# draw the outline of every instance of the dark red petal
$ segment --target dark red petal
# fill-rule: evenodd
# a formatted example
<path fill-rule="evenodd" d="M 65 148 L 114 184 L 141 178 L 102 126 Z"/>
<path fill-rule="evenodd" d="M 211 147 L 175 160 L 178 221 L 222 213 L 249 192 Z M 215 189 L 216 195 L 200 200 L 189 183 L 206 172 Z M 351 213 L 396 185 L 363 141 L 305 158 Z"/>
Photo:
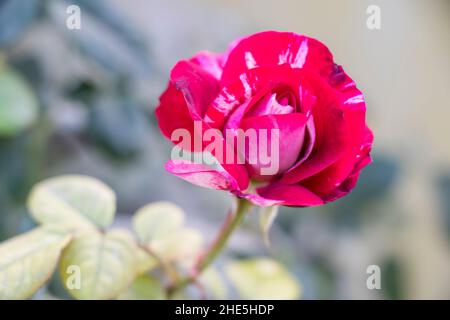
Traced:
<path fill-rule="evenodd" d="M 252 35 L 241 40 L 231 51 L 224 67 L 221 82 L 224 86 L 234 81 L 239 75 L 252 68 L 259 67 L 274 66 L 287 63 L 294 68 L 310 68 L 319 74 L 325 73 L 327 76 L 333 66 L 333 59 L 331 54 L 327 47 L 315 39 L 293 33 L 288 32 L 267 31 Z"/>
<path fill-rule="evenodd" d="M 167 90 L 160 96 L 160 103 L 155 112 L 159 126 L 163 134 L 170 139 L 174 130 L 179 129 L 186 129 L 194 136 L 194 120 L 201 120 L 206 108 L 216 96 L 219 89 L 218 81 L 210 74 L 195 63 L 188 61 L 180 61 L 173 69 L 171 73 L 171 78 Z"/>
<path fill-rule="evenodd" d="M 373 141 L 373 135 L 369 128 L 365 125 L 365 112 L 366 108 L 364 98 L 362 94 L 356 87 L 355 83 L 348 77 L 340 66 L 337 66 L 333 76 L 339 76 L 339 81 L 335 80 L 331 81 L 340 92 L 339 94 L 342 107 L 344 111 L 346 123 L 350 134 L 350 138 L 343 157 L 338 161 L 322 172 L 302 182 L 302 184 L 307 186 L 319 194 L 328 194 L 338 187 L 348 176 L 352 171 L 355 164 L 369 152 Z"/>
<path fill-rule="evenodd" d="M 180 61 L 174 68 L 171 73 L 171 83 L 168 90 L 161 98 L 161 103 L 156 112 L 161 129 L 166 136 L 170 137 L 174 129 L 187 129 L 191 135 L 192 142 L 191 147 L 187 150 L 201 151 L 205 144 L 200 143 L 200 149 L 193 145 L 194 136 L 201 137 L 206 129 L 210 128 L 203 120 L 203 116 L 207 107 L 214 99 L 217 95 L 219 90 L 219 85 L 217 80 L 209 72 L 205 71 L 202 67 L 191 61 Z M 222 167 L 231 175 L 235 178 L 240 188 L 245 189 L 249 185 L 248 176 L 244 166 L 239 164 L 227 164 L 221 163 Z M 194 121 L 197 121 L 203 125 L 200 130 L 194 126 Z M 225 141 L 220 142 L 225 146 Z"/>
<path fill-rule="evenodd" d="M 291 185 L 273 184 L 268 186 L 257 189 L 257 193 L 262 197 L 271 200 L 277 200 L 282 201 L 282 205 L 295 206 L 315 206 L 323 204 L 323 200 L 317 195 L 310 191 L 304 187 L 299 185 Z"/>
<path fill-rule="evenodd" d="M 323 170 L 338 160 L 342 156 L 348 138 L 348 134 L 345 125 L 343 112 L 336 108 L 330 107 L 329 111 L 321 115 L 314 115 L 315 123 L 316 141 L 310 156 L 303 162 L 295 166 L 286 172 L 281 179 L 281 182 L 289 184 L 296 183 L 314 175 Z"/>
<path fill-rule="evenodd" d="M 187 106 L 193 120 L 202 120 L 208 106 L 216 97 L 220 90 L 218 81 L 210 73 L 206 71 L 200 66 L 192 62 L 184 60 L 177 63 L 171 73 L 171 81 L 178 90 L 181 91 L 186 101 Z"/>
<path fill-rule="evenodd" d="M 193 121 L 190 113 L 187 107 L 183 94 L 176 89 L 174 85 L 169 83 L 168 87 L 164 93 L 160 96 L 160 103 L 155 112 L 159 127 L 162 133 L 169 139 L 170 139 L 174 130 L 181 128 L 186 128 L 192 135 L 193 129 Z"/>
<path fill-rule="evenodd" d="M 336 188 L 330 193 L 322 197 L 325 203 L 333 201 L 346 195 L 355 187 L 360 175 L 361 171 L 365 166 L 369 165 L 372 161 L 371 157 L 368 154 L 359 160 L 349 176 Z"/>
<path fill-rule="evenodd" d="M 352 135 L 351 128 L 348 123 L 349 119 L 342 107 L 341 93 L 330 87 L 324 79 L 319 77 L 313 73 L 307 72 L 305 77 L 314 91 L 314 95 L 317 99 L 311 110 L 314 122 L 315 139 L 313 149 L 307 159 L 302 162 L 300 161 L 284 174 L 280 181 L 285 184 L 294 184 L 310 177 L 322 171 L 337 161 L 345 155 L 346 151 L 353 140 Z"/>
<path fill-rule="evenodd" d="M 368 154 L 373 140 L 373 135 L 367 127 L 362 135 L 357 130 L 353 130 L 355 139 L 352 144 L 348 147 L 344 156 L 332 165 L 318 174 L 303 181 L 302 184 L 304 185 L 318 194 L 325 195 L 331 192 L 340 186 L 343 182 L 351 173 L 354 170 L 355 164 Z M 360 138 L 363 134 L 363 139 Z M 363 121 L 362 125 L 364 125 Z"/>

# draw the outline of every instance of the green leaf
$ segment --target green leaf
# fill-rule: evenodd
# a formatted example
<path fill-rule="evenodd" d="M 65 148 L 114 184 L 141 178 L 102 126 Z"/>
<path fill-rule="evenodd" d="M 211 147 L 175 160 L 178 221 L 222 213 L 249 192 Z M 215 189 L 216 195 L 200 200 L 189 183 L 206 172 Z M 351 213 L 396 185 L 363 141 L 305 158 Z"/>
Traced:
<path fill-rule="evenodd" d="M 294 276 L 290 273 L 280 264 L 273 260 L 265 258 L 260 258 L 256 259 L 249 259 L 231 262 L 226 266 L 225 271 L 227 275 L 243 299 L 295 299 L 299 298 L 301 290 L 300 286 Z"/>
<path fill-rule="evenodd" d="M 43 285 L 51 276 L 56 266 L 62 249 L 69 243 L 71 236 L 61 231 L 51 229 L 47 227 L 40 227 L 38 228 L 0 244 L 0 299 L 24 299 L 29 297 Z"/>
<path fill-rule="evenodd" d="M 110 299 L 115 298 L 125 290 L 133 281 L 137 273 L 137 248 L 131 236 L 127 231 L 119 230 L 114 230 L 107 233 L 102 233 L 94 231 L 88 231 L 84 234 L 76 238 L 64 251 L 61 258 L 60 273 L 64 284 L 71 295 L 78 299 Z M 73 276 L 80 276 L 79 286 L 72 286 Z M 77 275 L 69 272 L 74 267 L 78 268 L 79 274 Z"/>
<path fill-rule="evenodd" d="M 140 209 L 133 218 L 133 228 L 138 237 L 139 241 L 146 246 L 161 258 L 168 261 L 173 260 L 182 260 L 186 264 L 190 258 L 194 258 L 195 254 L 200 250 L 203 240 L 202 236 L 197 230 L 183 226 L 184 218 L 184 213 L 181 208 L 169 202 L 157 202 L 148 205 Z"/>
<path fill-rule="evenodd" d="M 123 300 L 161 300 L 165 299 L 166 295 L 165 290 L 159 280 L 151 276 L 147 275 L 142 275 L 135 280 L 127 291 L 120 295 L 118 299 Z"/>
<path fill-rule="evenodd" d="M 150 245 L 154 242 L 170 235 L 183 224 L 184 214 L 181 208 L 169 202 L 156 202 L 147 205 L 137 211 L 137 212 L 133 218 L 133 227 L 140 241 L 144 244 Z"/>
<path fill-rule="evenodd" d="M 95 226 L 106 228 L 112 223 L 116 208 L 116 200 L 114 192 L 107 186 L 99 180 L 85 176 L 68 175 L 49 179 L 37 184 L 32 190 L 28 202 L 28 206 L 32 216 L 37 221 L 42 224 L 57 225 L 70 230 L 90 230 L 95 229 Z"/>
<path fill-rule="evenodd" d="M 0 67 L 0 136 L 11 136 L 30 126 L 34 121 L 37 116 L 38 110 L 38 105 L 37 100 L 33 92 L 25 81 L 16 73 L 11 70 Z"/>
<path fill-rule="evenodd" d="M 158 262 L 156 258 L 150 255 L 142 249 L 138 247 L 137 256 L 137 274 L 139 275 L 148 272 L 158 266 Z"/>
<path fill-rule="evenodd" d="M 197 255 L 200 251 L 203 243 L 203 238 L 200 232 L 191 228 L 179 228 L 174 232 L 167 236 L 153 241 L 150 248 L 159 256 L 168 261 L 180 261 L 185 265 L 190 265 L 195 260 Z"/>
<path fill-rule="evenodd" d="M 272 206 L 268 207 L 265 207 L 261 208 L 260 213 L 260 227 L 263 237 L 264 241 L 267 246 L 270 246 L 269 231 L 278 214 L 278 206 Z"/>
<path fill-rule="evenodd" d="M 200 284 L 206 289 L 208 295 L 207 298 L 212 298 L 222 300 L 227 298 L 227 288 L 225 283 L 219 272 L 215 268 L 211 267 L 204 271 L 203 271 L 199 279 Z"/>

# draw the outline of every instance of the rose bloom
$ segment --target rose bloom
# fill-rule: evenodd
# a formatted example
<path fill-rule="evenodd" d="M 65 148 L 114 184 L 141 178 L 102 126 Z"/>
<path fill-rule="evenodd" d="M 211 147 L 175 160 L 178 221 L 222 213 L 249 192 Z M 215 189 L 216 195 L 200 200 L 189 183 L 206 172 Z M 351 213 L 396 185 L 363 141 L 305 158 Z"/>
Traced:
<path fill-rule="evenodd" d="M 242 129 L 279 129 L 279 164 L 277 172 L 268 176 L 261 175 L 261 163 L 229 163 L 219 158 L 220 166 L 213 167 L 184 160 L 170 160 L 165 167 L 170 173 L 200 186 L 228 191 L 240 198 L 244 198 L 260 206 L 280 205 L 295 206 L 316 206 L 335 200 L 345 195 L 356 185 L 361 169 L 371 162 L 370 153 L 373 136 L 365 121 L 365 103 L 363 95 L 340 65 L 333 62 L 332 54 L 325 45 L 315 39 L 289 32 L 265 31 L 234 41 L 225 53 L 218 54 L 202 52 L 187 60 L 179 61 L 171 71 L 169 85 L 162 95 L 156 113 L 161 132 L 170 139 L 176 129 L 185 129 L 194 136 L 203 134 L 195 129 L 194 122 L 201 122 L 203 131 L 212 128 L 223 134 L 220 141 L 226 150 L 225 130 Z M 206 142 L 199 145 L 185 144 L 183 148 L 189 151 L 204 151 Z M 242 151 L 235 148 L 233 152 L 238 154 Z M 250 152 L 245 151 L 245 160 Z"/>

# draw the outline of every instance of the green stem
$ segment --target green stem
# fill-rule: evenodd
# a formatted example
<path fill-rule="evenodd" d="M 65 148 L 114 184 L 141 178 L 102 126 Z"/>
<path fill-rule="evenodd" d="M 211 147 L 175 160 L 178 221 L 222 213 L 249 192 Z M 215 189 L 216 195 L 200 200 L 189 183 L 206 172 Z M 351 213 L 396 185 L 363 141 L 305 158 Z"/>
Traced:
<path fill-rule="evenodd" d="M 251 205 L 247 200 L 243 199 L 238 199 L 237 204 L 236 213 L 230 212 L 221 228 L 219 233 L 216 239 L 207 251 L 205 255 L 201 258 L 197 264 L 196 268 L 196 272 L 200 273 L 208 267 L 215 259 L 222 250 L 229 238 L 232 233 L 242 222 L 246 212 L 250 209 Z"/>
<path fill-rule="evenodd" d="M 196 281 L 199 275 L 212 263 L 222 250 L 226 244 L 234 230 L 240 225 L 244 218 L 246 213 L 248 212 L 252 205 L 250 202 L 244 199 L 237 199 L 237 207 L 235 212 L 230 212 L 222 226 L 215 240 L 204 254 L 198 261 L 194 269 L 193 275 L 180 280 L 177 284 L 170 289 L 169 297 L 171 296 L 188 285 Z"/>

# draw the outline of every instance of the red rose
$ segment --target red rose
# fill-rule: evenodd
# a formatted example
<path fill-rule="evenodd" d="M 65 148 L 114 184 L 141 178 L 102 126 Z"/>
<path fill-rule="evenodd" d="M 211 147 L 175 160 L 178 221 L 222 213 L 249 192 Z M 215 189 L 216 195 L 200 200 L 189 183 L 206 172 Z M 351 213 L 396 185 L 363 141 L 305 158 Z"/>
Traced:
<path fill-rule="evenodd" d="M 209 142 L 204 140 L 206 130 L 214 129 L 219 134 L 214 137 L 215 142 L 222 145 L 227 154 L 234 153 L 245 161 L 225 161 L 224 156 L 215 151 L 211 151 L 220 164 L 219 168 L 183 160 L 171 160 L 165 165 L 168 171 L 192 183 L 206 187 L 230 191 L 238 197 L 245 198 L 260 206 L 273 205 L 308 206 L 320 205 L 344 196 L 355 186 L 362 168 L 371 162 L 370 151 L 373 139 L 372 133 L 365 123 L 365 99 L 354 82 L 339 65 L 335 64 L 328 48 L 317 40 L 293 33 L 268 31 L 241 39 L 232 44 L 227 52 L 220 54 L 202 52 L 190 59 L 178 62 L 172 70 L 168 87 L 161 97 L 156 113 L 160 128 L 164 135 L 174 140 L 173 134 L 180 129 L 202 139 L 200 143 L 185 142 L 180 146 L 191 151 L 205 151 Z M 260 143 L 245 145 L 243 151 L 235 144 L 231 146 L 224 131 L 253 129 L 268 132 L 277 132 L 279 159 L 275 171 L 262 175 L 263 164 L 261 151 L 256 148 Z M 256 154 L 257 162 L 248 160 Z"/>

